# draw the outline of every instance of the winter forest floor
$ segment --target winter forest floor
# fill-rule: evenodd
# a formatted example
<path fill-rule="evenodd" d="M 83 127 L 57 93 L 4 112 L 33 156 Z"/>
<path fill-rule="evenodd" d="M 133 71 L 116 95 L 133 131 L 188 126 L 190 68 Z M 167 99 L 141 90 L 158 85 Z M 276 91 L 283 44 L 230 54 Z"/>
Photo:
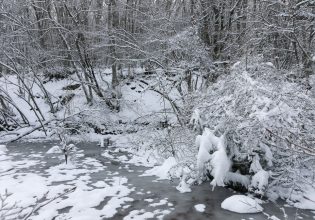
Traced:
<path fill-rule="evenodd" d="M 46 81 L 45 86 L 56 108 L 56 112 L 52 114 L 38 86 L 33 85 L 32 92 L 40 109 L 45 117 L 45 134 L 33 110 L 17 91 L 18 80 L 16 76 L 10 75 L 0 78 L 0 85 L 11 100 L 29 121 L 29 125 L 0 131 L 0 220 L 22 219 L 43 220 L 154 219 L 197 219 L 227 220 L 242 219 L 251 220 L 270 219 L 274 220 L 315 219 L 315 188 L 314 157 L 312 149 L 302 148 L 289 148 L 281 137 L 292 131 L 283 128 L 297 129 L 304 120 L 308 123 L 298 134 L 299 138 L 288 136 L 298 143 L 307 139 L 313 128 L 313 119 L 312 102 L 308 102 L 315 94 L 313 89 L 307 97 L 303 90 L 295 84 L 279 78 L 276 85 L 268 83 L 274 80 L 273 67 L 263 63 L 252 67 L 250 72 L 244 71 L 241 64 L 235 64 L 230 75 L 225 75 L 201 95 L 201 91 L 196 91 L 193 96 L 180 97 L 172 85 L 174 79 L 168 79 L 160 85 L 156 77 L 141 74 L 142 69 L 134 70 L 140 75 L 133 79 L 125 78 L 121 85 L 120 111 L 111 111 L 103 100 L 97 97 L 92 104 L 87 104 L 82 90 L 74 75 L 67 79 Z M 249 170 L 243 175 L 240 169 L 232 168 L 232 160 L 238 156 L 246 162 L 251 156 Z M 111 78 L 110 69 L 104 69 L 96 75 L 104 80 L 103 88 L 110 83 Z M 172 102 L 178 105 L 187 124 L 183 126 L 179 125 Z M 72 143 L 74 147 L 69 154 L 69 163 L 65 164 L 63 150 Z M 226 131 L 231 131 L 229 142 L 238 143 L 227 150 L 225 139 Z M 249 192 L 245 193 L 231 189 L 231 183 L 244 188 Z M 162 91 L 168 88 L 166 97 L 152 89 L 153 84 Z M 302 91 L 298 95 L 284 99 L 285 95 L 294 93 L 296 88 Z M 265 133 L 266 129 L 271 130 L 273 134 Z M 202 131 L 196 132 L 197 124 Z M 198 124 L 189 123 L 190 118 Z M 66 143 L 60 143 L 63 137 Z M 251 148 L 256 143 L 257 149 Z"/>
<path fill-rule="evenodd" d="M 7 199 L 8 204 L 18 201 L 16 210 L 21 210 L 20 214 L 34 213 L 29 219 L 39 220 L 48 219 L 78 219 L 162 219 L 222 219 L 229 220 L 244 219 L 257 220 L 270 218 L 271 219 L 310 219 L 315 218 L 315 214 L 309 211 L 301 210 L 285 205 L 281 201 L 276 204 L 269 202 L 262 203 L 265 211 L 259 214 L 238 214 L 221 209 L 220 204 L 225 198 L 238 193 L 226 188 L 218 187 L 212 192 L 209 183 L 193 186 L 191 193 L 179 193 L 176 189 L 178 179 L 172 181 L 164 180 L 157 180 L 157 176 L 142 176 L 149 168 L 141 165 L 144 161 L 130 153 L 128 146 L 118 146 L 114 144 L 105 149 L 94 143 L 80 143 L 76 144 L 77 149 L 76 158 L 66 165 L 62 155 L 52 147 L 59 143 L 51 142 L 25 142 L 10 144 L 6 153 L 0 154 L 0 166 L 2 170 L 0 177 L 0 184 L 1 188 L 5 187 L 11 195 Z M 43 204 L 50 199 L 50 203 L 34 211 L 34 204 Z M 77 188 L 62 197 L 57 196 L 73 187 Z M 203 208 L 198 209 L 198 205 Z"/>

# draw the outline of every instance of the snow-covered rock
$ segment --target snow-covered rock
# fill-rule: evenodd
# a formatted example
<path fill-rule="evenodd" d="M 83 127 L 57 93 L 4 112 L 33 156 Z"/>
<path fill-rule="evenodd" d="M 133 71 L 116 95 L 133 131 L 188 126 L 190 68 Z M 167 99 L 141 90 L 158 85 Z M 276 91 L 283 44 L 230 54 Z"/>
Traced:
<path fill-rule="evenodd" d="M 224 209 L 234 212 L 239 213 L 258 213 L 263 211 L 263 208 L 259 205 L 257 201 L 247 196 L 243 195 L 234 195 L 230 197 L 229 197 L 222 202 L 221 204 L 221 208 Z"/>
<path fill-rule="evenodd" d="M 170 169 L 176 165 L 177 163 L 175 158 L 173 157 L 169 157 L 169 158 L 165 160 L 163 164 L 161 166 L 157 166 L 153 168 L 148 170 L 143 174 L 140 176 L 158 176 L 160 180 L 161 179 L 169 179 L 169 173 Z"/>

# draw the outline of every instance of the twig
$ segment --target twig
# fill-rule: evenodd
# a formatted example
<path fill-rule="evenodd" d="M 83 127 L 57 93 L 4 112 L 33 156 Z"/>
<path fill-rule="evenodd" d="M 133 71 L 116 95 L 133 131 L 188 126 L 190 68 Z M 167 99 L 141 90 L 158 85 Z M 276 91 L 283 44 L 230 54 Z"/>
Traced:
<path fill-rule="evenodd" d="M 29 217 L 30 217 L 41 208 L 47 205 L 55 200 L 72 192 L 77 188 L 75 187 L 74 187 L 57 196 L 41 204 L 39 204 L 35 205 L 35 206 L 30 213 L 29 213 L 22 219 L 25 220 L 29 219 Z"/>
<path fill-rule="evenodd" d="M 292 142 L 286 137 L 285 138 L 280 136 L 276 134 L 270 130 L 266 128 L 266 131 L 282 140 L 286 141 L 290 144 L 295 146 L 302 150 L 301 154 L 302 153 L 303 153 L 313 156 L 315 156 L 315 151 L 309 148 L 296 144 Z"/>

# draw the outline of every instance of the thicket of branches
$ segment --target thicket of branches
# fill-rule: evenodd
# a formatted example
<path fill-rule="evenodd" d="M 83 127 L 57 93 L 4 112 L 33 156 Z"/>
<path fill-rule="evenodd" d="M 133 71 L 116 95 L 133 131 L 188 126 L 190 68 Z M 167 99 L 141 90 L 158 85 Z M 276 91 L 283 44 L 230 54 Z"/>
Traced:
<path fill-rule="evenodd" d="M 203 125 L 213 129 L 220 134 L 226 131 L 230 150 L 243 151 L 240 153 L 230 152 L 230 156 L 235 160 L 246 161 L 246 157 L 253 154 L 264 155 L 265 145 L 273 151 L 277 166 L 273 177 L 274 183 L 289 184 L 296 167 L 301 168 L 312 161 L 309 156 L 314 156 L 314 138 L 312 134 L 314 125 L 312 86 L 310 82 L 310 77 L 314 71 L 315 0 L 133 0 L 0 0 L 0 78 L 16 88 L 15 94 L 24 101 L 33 112 L 39 124 L 35 128 L 44 128 L 49 121 L 39 105 L 38 96 L 44 99 L 49 108 L 51 115 L 57 113 L 63 100 L 48 91 L 45 84 L 49 80 L 70 77 L 78 83 L 83 92 L 87 104 L 93 105 L 96 100 L 102 100 L 111 111 L 120 111 L 121 94 L 120 89 L 126 78 L 131 80 L 150 75 L 152 80 L 146 83 L 147 89 L 157 92 L 170 104 L 180 126 L 186 126 L 194 109 L 199 108 L 201 116 L 206 117 Z M 12 130 L 18 127 L 28 126 L 32 124 L 6 88 L 0 87 L 0 130 Z M 100 70 L 110 68 L 111 82 L 106 82 Z M 175 151 L 176 147 L 171 142 L 169 153 L 173 155 L 182 154 Z M 168 132 L 168 136 L 179 133 L 177 128 Z M 263 156 L 261 161 L 265 160 L 264 168 L 268 166 L 268 158 Z M 9 80 L 12 75 L 16 76 L 17 82 Z M 180 133 L 173 142 L 179 142 Z M 244 158 L 236 158 L 244 153 Z M 241 60 L 241 64 L 233 65 Z"/>

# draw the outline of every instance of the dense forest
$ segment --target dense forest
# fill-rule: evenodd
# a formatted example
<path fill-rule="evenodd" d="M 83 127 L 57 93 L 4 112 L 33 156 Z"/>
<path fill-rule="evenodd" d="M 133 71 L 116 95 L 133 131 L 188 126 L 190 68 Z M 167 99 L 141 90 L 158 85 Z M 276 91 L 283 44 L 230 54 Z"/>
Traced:
<path fill-rule="evenodd" d="M 129 152 L 140 157 L 149 164 L 151 160 L 161 165 L 158 173 L 167 179 L 176 179 L 179 192 L 190 192 L 192 186 L 210 181 L 211 188 L 226 186 L 240 192 L 248 192 L 253 196 L 274 201 L 278 198 L 286 200 L 290 205 L 303 209 L 315 209 L 315 76 L 315 0 L 309 0 L 24 0 L 0 0 L 0 144 L 0 160 L 12 143 L 23 140 L 58 140 L 67 163 L 68 152 L 73 151 L 74 142 L 98 142 L 101 147 L 113 145 L 117 147 L 128 145 Z M 3 198 L 10 196 L 1 189 L 6 180 L 2 178 L 9 169 L 0 169 L 0 218 L 15 219 L 16 213 L 5 213 Z M 19 207 L 25 211 L 19 218 L 29 218 L 38 211 L 36 207 L 28 214 L 23 207 Z"/>

